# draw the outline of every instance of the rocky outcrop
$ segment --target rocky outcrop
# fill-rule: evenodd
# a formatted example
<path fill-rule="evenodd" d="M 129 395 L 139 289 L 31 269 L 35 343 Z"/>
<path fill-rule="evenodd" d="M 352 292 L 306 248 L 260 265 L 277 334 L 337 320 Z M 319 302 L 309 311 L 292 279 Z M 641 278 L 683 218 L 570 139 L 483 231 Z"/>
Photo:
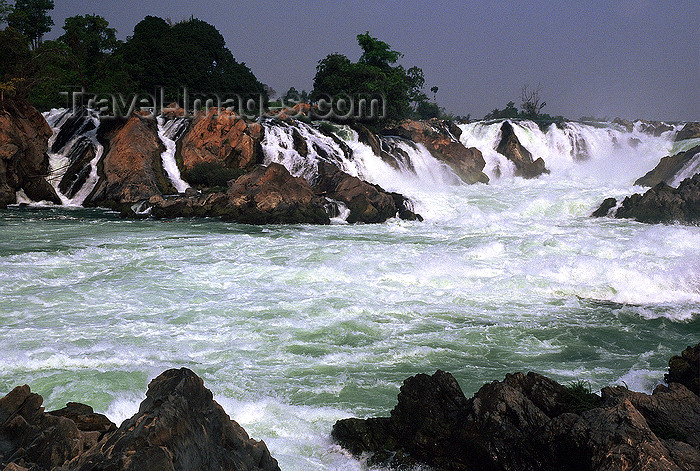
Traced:
<path fill-rule="evenodd" d="M 229 182 L 228 191 L 202 194 L 193 194 L 172 198 L 154 197 L 140 205 L 130 208 L 134 216 L 138 213 L 145 213 L 157 218 L 192 217 L 218 217 L 224 220 L 249 224 L 273 224 L 296 223 L 329 224 L 330 220 L 324 209 L 325 199 L 317 196 L 309 184 L 302 178 L 292 176 L 286 168 L 279 164 L 273 163 L 268 166 L 258 166 L 251 171 Z"/>
<path fill-rule="evenodd" d="M 665 376 L 665 380 L 669 383 L 681 383 L 696 394 L 700 396 L 700 343 L 693 347 L 689 346 L 682 352 L 680 356 L 673 356 L 669 361 L 669 372 Z"/>
<path fill-rule="evenodd" d="M 475 148 L 467 148 L 459 141 L 460 129 L 450 121 L 442 121 L 438 120 L 422 121 L 405 120 L 398 125 L 384 129 L 382 134 L 397 136 L 425 146 L 430 153 L 438 160 L 450 166 L 455 173 L 466 183 L 488 183 L 489 179 L 483 172 L 485 161 L 480 151 Z"/>
<path fill-rule="evenodd" d="M 397 216 L 403 219 L 416 220 L 422 220 L 421 216 L 414 214 L 410 202 L 400 194 L 387 192 L 377 185 L 373 185 L 341 171 L 333 165 L 325 162 L 320 162 L 318 168 L 318 178 L 315 187 L 316 192 L 333 200 L 340 201 L 346 205 L 350 211 L 347 222 L 380 223 Z"/>
<path fill-rule="evenodd" d="M 497 147 L 496 151 L 504 156 L 514 163 L 516 169 L 514 175 L 526 178 L 535 178 L 541 175 L 550 173 L 541 157 L 534 159 L 531 153 L 521 144 L 516 135 L 510 122 L 504 121 L 501 127 L 501 138 Z"/>
<path fill-rule="evenodd" d="M 34 108 L 22 101 L 8 100 L 3 101 L 3 106 L 0 110 L 0 208 L 4 208 L 9 204 L 16 203 L 16 191 L 23 190 L 33 201 L 47 201 L 57 204 L 62 204 L 60 199 L 51 185 L 44 179 L 49 173 L 49 162 L 47 154 L 48 140 L 52 132 L 42 115 Z"/>
<path fill-rule="evenodd" d="M 690 162 L 700 153 L 700 145 L 686 151 L 670 156 L 663 157 L 657 166 L 642 177 L 635 181 L 635 185 L 646 186 L 652 187 L 662 182 L 671 185 L 675 176 Z"/>
<path fill-rule="evenodd" d="M 44 399 L 39 395 L 31 392 L 29 386 L 25 385 L 14 389 L 6 396 L 0 400 L 0 462 L 3 466 L 12 464 L 19 469 L 28 468 L 38 471 L 49 470 L 61 466 L 67 461 L 73 459 L 95 444 L 101 437 L 117 428 L 105 416 L 94 413 L 90 407 L 70 402 L 65 410 L 46 413 L 41 405 Z"/>
<path fill-rule="evenodd" d="M 685 124 L 683 128 L 677 133 L 675 137 L 675 141 L 679 141 L 687 139 L 700 138 L 700 122 L 691 122 Z"/>
<path fill-rule="evenodd" d="M 398 397 L 398 404 L 387 418 L 347 419 L 335 423 L 331 436 L 354 455 L 371 452 L 370 463 L 401 469 L 425 463 L 437 471 L 478 470 L 518 471 L 601 470 L 695 470 L 700 462 L 700 451 L 697 441 L 700 418 L 700 399 L 680 384 L 658 387 L 651 396 L 618 388 L 605 388 L 600 397 L 576 386 L 566 387 L 535 373 L 507 375 L 504 380 L 484 385 L 471 399 L 466 399 L 455 379 L 448 373 L 437 371 L 433 376 L 419 375 L 405 380 Z"/>
<path fill-rule="evenodd" d="M 234 112 L 223 109 L 214 108 L 208 113 L 199 113 L 192 123 L 188 132 L 182 139 L 180 150 L 185 179 L 187 179 L 187 173 L 198 165 L 205 163 L 216 164 L 223 168 L 240 169 L 249 169 L 263 162 L 263 152 L 260 144 L 264 131 L 260 123 L 248 123 Z"/>
<path fill-rule="evenodd" d="M 212 394 L 203 384 L 203 380 L 190 370 L 182 368 L 165 371 L 152 381 L 137 414 L 123 423 L 117 431 L 104 437 L 100 442 L 65 465 L 66 470 L 81 471 L 112 470 L 116 471 L 151 470 L 189 471 L 194 470 L 230 471 L 280 471 L 276 461 L 272 458 L 264 442 L 251 439 L 242 427 L 228 416 L 221 406 L 213 400 Z"/>
<path fill-rule="evenodd" d="M 617 218 L 628 218 L 647 223 L 672 223 L 697 224 L 700 220 L 700 173 L 684 180 L 677 189 L 669 186 L 662 182 L 650 189 L 642 195 L 634 194 L 625 198 L 622 203 L 612 215 Z M 593 213 L 594 216 L 604 216 L 608 214 L 610 208 L 616 206 L 617 202 L 609 197 L 603 203 L 600 208 Z"/>
<path fill-rule="evenodd" d="M 230 419 L 197 375 L 189 369 L 167 370 L 152 381 L 137 414 L 127 420 L 118 428 L 103 415 L 97 414 L 87 405 L 70 403 L 63 409 L 46 413 L 41 406 L 43 398 L 31 392 L 29 386 L 17 387 L 0 401 L 0 469 L 7 471 L 98 471 L 189 471 L 194 470 L 231 471 L 280 471 L 276 461 L 272 458 L 264 442 L 251 439 L 240 425 Z"/>
<path fill-rule="evenodd" d="M 98 206 L 121 210 L 142 200 L 147 200 L 153 196 L 176 192 L 163 172 L 161 157 L 164 147 L 158 136 L 156 120 L 133 113 L 128 119 L 114 119 L 101 123 L 98 136 L 104 147 L 104 155 L 98 165 L 99 180 L 95 188 L 85 201 L 84 206 Z"/>

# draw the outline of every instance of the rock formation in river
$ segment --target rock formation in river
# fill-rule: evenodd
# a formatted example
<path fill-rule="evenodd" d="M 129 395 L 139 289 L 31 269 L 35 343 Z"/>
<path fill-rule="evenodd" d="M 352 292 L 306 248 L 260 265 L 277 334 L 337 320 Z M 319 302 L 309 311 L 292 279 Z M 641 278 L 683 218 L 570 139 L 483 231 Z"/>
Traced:
<path fill-rule="evenodd" d="M 521 144 L 516 135 L 510 122 L 504 121 L 501 127 L 501 139 L 495 151 L 503 155 L 515 164 L 515 175 L 527 178 L 535 178 L 541 175 L 550 173 L 541 157 L 534 159 L 531 153 Z"/>
<path fill-rule="evenodd" d="M 186 368 L 167 370 L 152 381 L 137 414 L 127 420 L 118 428 L 102 415 L 94 414 L 89 406 L 71 403 L 64 409 L 47 413 L 43 412 L 41 396 L 30 392 L 29 386 L 17 387 L 0 401 L 0 463 L 5 471 L 188 471 L 196 470 L 227 471 L 280 471 L 276 461 L 272 458 L 264 442 L 251 439 L 240 425 L 231 420 L 196 374 Z"/>
<path fill-rule="evenodd" d="M 670 185 L 678 173 L 690 163 L 694 159 L 696 155 L 700 154 L 700 144 L 689 150 L 670 156 L 663 157 L 657 166 L 646 174 L 635 181 L 635 185 L 646 186 L 652 187 L 662 182 Z"/>
<path fill-rule="evenodd" d="M 685 124 L 683 128 L 676 134 L 675 139 L 677 142 L 682 140 L 689 139 L 700 138 L 700 122 L 690 122 Z"/>
<path fill-rule="evenodd" d="M 175 192 L 162 168 L 161 157 L 164 147 L 159 138 L 155 120 L 133 113 L 127 120 L 113 119 L 101 124 L 99 132 L 100 139 L 104 144 L 104 155 L 98 166 L 99 181 L 84 205 L 106 207 L 121 210 L 140 201 L 147 200 L 155 195 Z"/>
<path fill-rule="evenodd" d="M 471 399 L 466 399 L 453 375 L 438 370 L 433 376 L 420 374 L 405 380 L 398 396 L 398 403 L 389 416 L 365 419 L 344 419 L 335 424 L 331 436 L 354 455 L 371 452 L 370 463 L 405 469 L 418 464 L 427 464 L 437 471 L 488 470 L 511 471 L 558 471 L 562 470 L 619 471 L 634 469 L 640 471 L 692 471 L 700 469 L 700 398 L 680 383 L 658 386 L 652 395 L 630 391 L 623 387 L 605 387 L 599 396 L 579 386 L 566 387 L 535 373 L 506 375 L 505 379 L 484 385 Z"/>
<path fill-rule="evenodd" d="M 445 163 L 466 183 L 488 183 L 489 179 L 483 172 L 485 161 L 481 152 L 475 148 L 466 148 L 459 140 L 461 131 L 453 122 L 433 119 L 429 121 L 422 121 L 406 120 L 396 125 L 383 130 L 383 134 L 397 136 L 425 146 L 436 159 Z M 375 153 L 379 154 L 373 145 Z"/>
<path fill-rule="evenodd" d="M 8 99 L 3 101 L 0 111 L 0 208 L 4 208 L 9 204 L 16 203 L 16 192 L 21 189 L 34 201 L 48 201 L 57 204 L 61 204 L 61 200 L 51 185 L 44 179 L 49 173 L 49 162 L 47 154 L 48 140 L 52 133 L 50 128 L 41 114 L 35 109 L 21 100 L 14 100 Z"/>
<path fill-rule="evenodd" d="M 625 198 L 622 203 L 611 215 L 617 218 L 631 218 L 640 222 L 651 223 L 672 223 L 695 224 L 700 223 L 700 174 L 695 174 L 694 176 L 683 180 L 676 189 L 662 182 L 650 189 L 642 195 L 634 194 Z M 607 198 L 591 216 L 598 217 L 606 216 L 618 204 L 614 198 Z"/>

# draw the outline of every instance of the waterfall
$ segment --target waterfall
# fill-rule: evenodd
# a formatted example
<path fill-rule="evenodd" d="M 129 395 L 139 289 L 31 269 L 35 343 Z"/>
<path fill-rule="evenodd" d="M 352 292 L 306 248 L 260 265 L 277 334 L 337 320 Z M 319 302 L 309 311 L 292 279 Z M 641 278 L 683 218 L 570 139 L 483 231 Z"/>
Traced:
<path fill-rule="evenodd" d="M 85 200 L 91 193 L 98 181 L 97 164 L 101 158 L 104 150 L 103 146 L 98 142 L 97 135 L 100 123 L 99 117 L 94 113 L 87 111 L 83 113 L 74 114 L 71 110 L 54 110 L 43 114 L 54 132 L 49 140 L 49 158 L 50 172 L 47 180 L 55 189 L 63 204 L 67 206 L 81 206 Z"/>
<path fill-rule="evenodd" d="M 165 121 L 162 116 L 157 117 L 158 129 L 158 134 L 166 149 L 161 155 L 162 164 L 172 184 L 179 193 L 183 193 L 190 187 L 188 183 L 183 180 L 176 162 L 175 155 L 177 146 L 176 142 L 185 132 L 189 125 L 189 119 L 182 117 L 176 118 Z"/>

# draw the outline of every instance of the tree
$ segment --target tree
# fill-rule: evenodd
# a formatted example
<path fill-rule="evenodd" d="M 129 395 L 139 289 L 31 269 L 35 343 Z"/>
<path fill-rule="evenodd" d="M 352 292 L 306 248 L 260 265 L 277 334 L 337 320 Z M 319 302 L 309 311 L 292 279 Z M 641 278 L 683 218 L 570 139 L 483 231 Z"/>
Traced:
<path fill-rule="evenodd" d="M 95 85 L 106 77 L 102 74 L 106 69 L 107 57 L 120 45 L 116 37 L 116 29 L 110 28 L 107 19 L 97 15 L 78 15 L 66 19 L 63 28 L 65 33 L 58 39 L 67 46 L 71 54 L 71 59 L 77 71 L 82 87 L 95 92 Z"/>
<path fill-rule="evenodd" d="M 4 95 L 12 95 L 24 97 L 35 80 L 36 72 L 31 50 L 30 51 L 26 37 L 12 27 L 8 27 L 0 31 L 0 65 L 0 83 L 3 83 Z"/>
<path fill-rule="evenodd" d="M 434 96 L 434 102 L 436 102 L 436 95 L 439 89 L 437 86 L 434 86 L 430 89 Z"/>
<path fill-rule="evenodd" d="M 40 46 L 44 34 L 49 32 L 54 23 L 48 12 L 54 8 L 54 0 L 17 0 L 7 18 L 8 25 L 16 29 L 25 35 L 29 39 L 32 50 L 36 50 Z"/>
<path fill-rule="evenodd" d="M 340 97 L 383 97 L 386 108 L 385 118 L 391 122 L 400 120 L 415 115 L 418 105 L 428 100 L 423 92 L 424 78 L 422 70 L 416 66 L 406 70 L 402 65 L 393 65 L 402 56 L 399 52 L 392 50 L 388 44 L 365 33 L 357 36 L 358 43 L 363 52 L 358 62 L 354 63 L 342 54 L 331 54 L 319 61 L 314 79 L 314 88 L 311 94 L 312 101 L 317 102 L 322 99 L 331 100 Z M 361 116 L 353 116 L 352 119 L 366 119 Z M 348 117 L 336 118 L 342 121 Z"/>
<path fill-rule="evenodd" d="M 8 15 L 11 11 L 11 7 L 10 6 L 7 2 L 7 0 L 0 0 L 0 25 L 4 24 L 7 20 Z"/>
<path fill-rule="evenodd" d="M 531 119 L 537 119 L 540 115 L 542 108 L 547 104 L 543 100 L 542 102 L 540 96 L 541 88 L 541 84 L 539 84 L 535 90 L 528 91 L 527 85 L 524 85 L 521 90 L 521 98 L 522 102 L 521 107 L 523 117 Z"/>

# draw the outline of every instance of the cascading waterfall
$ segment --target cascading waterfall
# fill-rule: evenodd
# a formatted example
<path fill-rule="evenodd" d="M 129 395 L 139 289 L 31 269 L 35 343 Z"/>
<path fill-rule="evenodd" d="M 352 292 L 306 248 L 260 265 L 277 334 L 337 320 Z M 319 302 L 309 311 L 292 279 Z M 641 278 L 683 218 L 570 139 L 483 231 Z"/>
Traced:
<path fill-rule="evenodd" d="M 162 116 L 157 117 L 158 129 L 158 133 L 161 140 L 166 147 L 166 150 L 161 155 L 162 164 L 172 184 L 179 193 L 183 193 L 190 187 L 188 183 L 183 180 L 176 162 L 175 156 L 177 144 L 177 140 L 183 135 L 189 126 L 189 122 L 188 118 L 181 117 L 167 120 L 164 120 Z"/>
<path fill-rule="evenodd" d="M 511 121 L 515 133 L 521 144 L 531 152 L 534 158 L 542 157 L 554 176 L 558 178 L 591 179 L 600 182 L 630 183 L 654 167 L 662 157 L 671 152 L 675 130 L 665 132 L 658 137 L 643 132 L 638 122 L 631 133 L 613 124 L 603 123 L 597 126 L 573 122 L 564 123 L 562 127 L 553 124 L 543 131 L 532 121 Z M 513 164 L 495 151 L 500 139 L 500 129 L 502 121 L 487 123 L 481 122 L 459 125 L 463 132 L 460 139 L 465 146 L 478 148 L 483 154 L 486 161 L 485 173 L 494 181 L 501 177 L 513 177 Z"/>
<path fill-rule="evenodd" d="M 97 138 L 100 121 L 97 115 L 89 112 L 85 115 L 76 115 L 70 110 L 53 110 L 44 115 L 54 132 L 49 140 L 49 153 L 50 173 L 47 179 L 54 187 L 64 206 L 81 206 L 94 188 L 98 180 L 97 165 L 102 156 L 104 149 Z"/>

